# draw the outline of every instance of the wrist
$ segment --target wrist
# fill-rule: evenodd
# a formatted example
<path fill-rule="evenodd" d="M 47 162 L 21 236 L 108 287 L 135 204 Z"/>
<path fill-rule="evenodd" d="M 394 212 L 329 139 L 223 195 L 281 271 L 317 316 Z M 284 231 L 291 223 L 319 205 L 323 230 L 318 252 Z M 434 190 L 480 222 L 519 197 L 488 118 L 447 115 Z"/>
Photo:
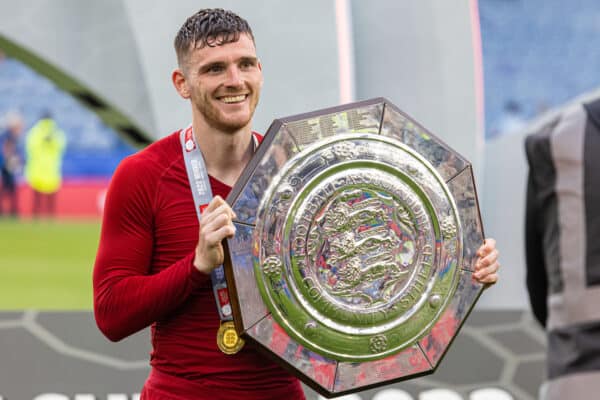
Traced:
<path fill-rule="evenodd" d="M 208 267 L 207 268 L 207 263 L 200 260 L 198 256 L 195 256 L 193 261 L 193 265 L 198 271 L 208 275 L 211 273 L 212 268 Z"/>

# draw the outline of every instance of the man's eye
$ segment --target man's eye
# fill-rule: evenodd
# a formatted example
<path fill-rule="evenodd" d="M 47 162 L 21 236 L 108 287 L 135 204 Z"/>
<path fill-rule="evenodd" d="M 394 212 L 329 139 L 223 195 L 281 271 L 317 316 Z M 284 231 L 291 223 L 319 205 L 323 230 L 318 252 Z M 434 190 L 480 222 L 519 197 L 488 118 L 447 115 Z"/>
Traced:
<path fill-rule="evenodd" d="M 223 69 L 223 67 L 221 66 L 212 66 L 207 69 L 207 72 L 212 73 L 217 73 L 222 71 Z"/>
<path fill-rule="evenodd" d="M 251 61 L 242 61 L 240 67 L 246 69 L 253 67 L 254 65 L 255 64 Z"/>

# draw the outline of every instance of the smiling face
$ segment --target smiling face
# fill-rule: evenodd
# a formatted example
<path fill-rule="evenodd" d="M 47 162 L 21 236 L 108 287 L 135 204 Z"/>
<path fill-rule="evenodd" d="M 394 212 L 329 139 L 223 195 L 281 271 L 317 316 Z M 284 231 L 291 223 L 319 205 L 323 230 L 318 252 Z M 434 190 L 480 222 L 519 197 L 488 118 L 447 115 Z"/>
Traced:
<path fill-rule="evenodd" d="M 223 132 L 233 133 L 244 128 L 250 128 L 251 120 L 258 102 L 263 79 L 261 66 L 258 60 L 253 40 L 246 34 L 241 34 L 238 41 L 217 45 L 191 49 L 182 66 L 173 73 L 173 81 L 181 96 L 192 101 L 194 119 L 204 125 Z"/>

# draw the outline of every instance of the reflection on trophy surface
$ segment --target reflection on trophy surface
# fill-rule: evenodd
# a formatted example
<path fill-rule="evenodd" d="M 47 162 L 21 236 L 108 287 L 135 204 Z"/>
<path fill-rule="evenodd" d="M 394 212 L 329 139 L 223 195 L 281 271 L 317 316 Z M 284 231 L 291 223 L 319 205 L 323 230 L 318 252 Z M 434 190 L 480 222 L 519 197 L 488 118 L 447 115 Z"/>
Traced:
<path fill-rule="evenodd" d="M 238 235 L 229 241 L 228 281 L 233 291 L 236 328 L 247 339 L 257 343 L 297 373 L 303 381 L 328 397 L 433 372 L 482 291 L 482 285 L 471 279 L 476 250 L 484 239 L 470 163 L 384 99 L 367 101 L 292 117 L 275 120 L 244 175 L 236 185 L 228 199 L 237 216 Z"/>

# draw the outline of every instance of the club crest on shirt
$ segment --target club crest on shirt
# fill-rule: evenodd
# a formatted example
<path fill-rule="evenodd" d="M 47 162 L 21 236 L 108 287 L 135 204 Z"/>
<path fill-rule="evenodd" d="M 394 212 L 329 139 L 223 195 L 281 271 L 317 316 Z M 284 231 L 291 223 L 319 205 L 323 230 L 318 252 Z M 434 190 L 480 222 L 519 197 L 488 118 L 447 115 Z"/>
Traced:
<path fill-rule="evenodd" d="M 186 151 L 189 152 L 193 151 L 196 147 L 195 142 L 193 138 L 193 131 L 191 125 L 185 132 L 185 141 L 184 139 L 185 147 Z"/>

